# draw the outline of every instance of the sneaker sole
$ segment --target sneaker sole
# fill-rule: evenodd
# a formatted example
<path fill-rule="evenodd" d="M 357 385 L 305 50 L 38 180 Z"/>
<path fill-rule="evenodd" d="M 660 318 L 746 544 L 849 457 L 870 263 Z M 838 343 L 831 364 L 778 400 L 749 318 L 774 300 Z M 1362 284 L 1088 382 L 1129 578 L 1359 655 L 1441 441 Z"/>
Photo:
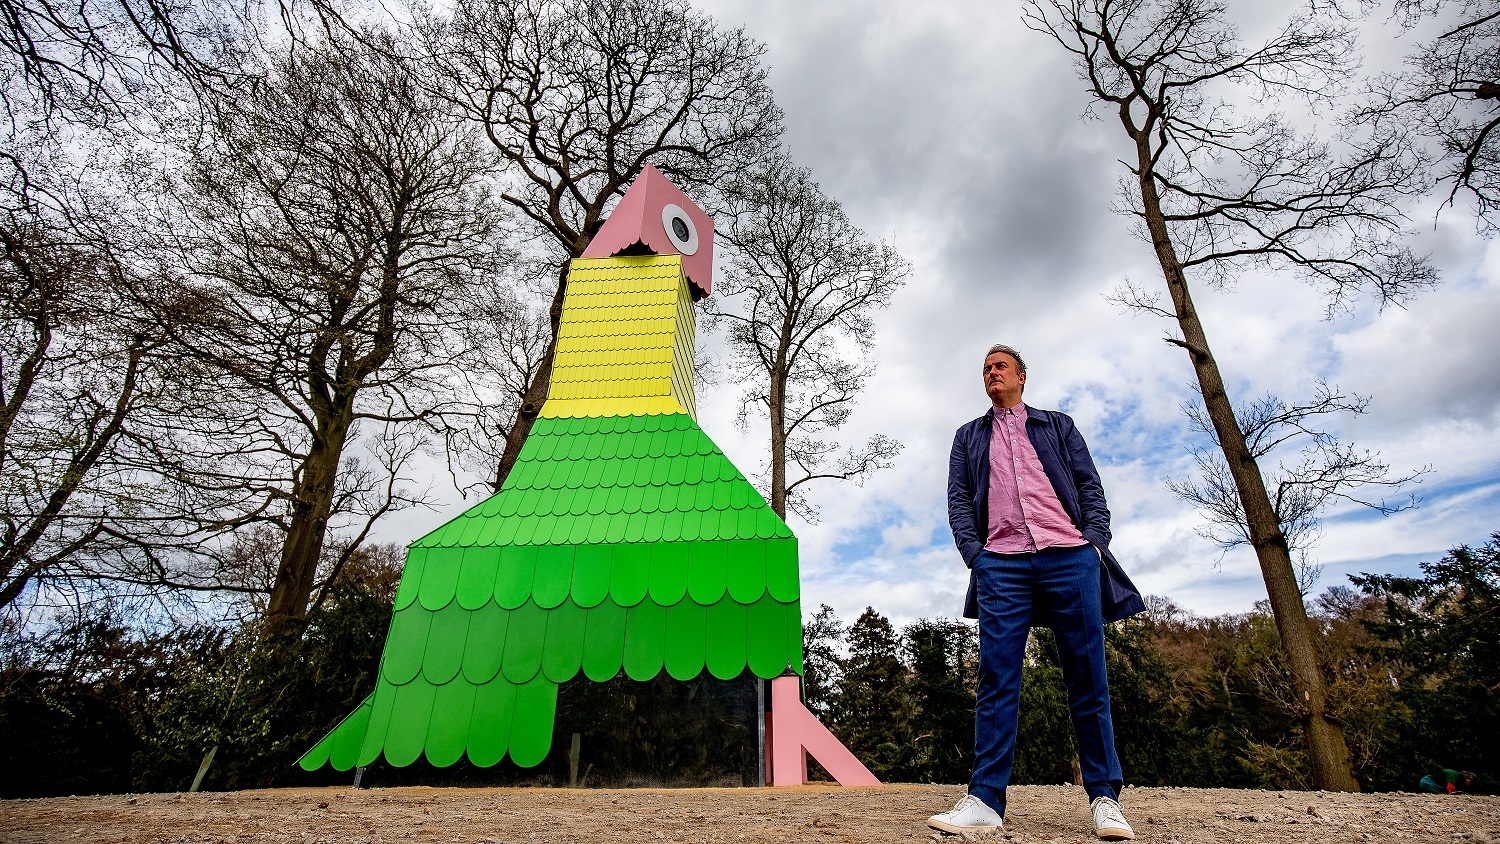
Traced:
<path fill-rule="evenodd" d="M 1129 840 L 1135 838 L 1132 830 L 1117 828 L 1102 828 L 1094 830 L 1097 838 L 1104 840 Z"/>
<path fill-rule="evenodd" d="M 930 818 L 927 825 L 931 828 L 957 835 L 967 832 L 1003 831 L 1003 826 L 977 825 L 970 826 L 956 825 Z"/>

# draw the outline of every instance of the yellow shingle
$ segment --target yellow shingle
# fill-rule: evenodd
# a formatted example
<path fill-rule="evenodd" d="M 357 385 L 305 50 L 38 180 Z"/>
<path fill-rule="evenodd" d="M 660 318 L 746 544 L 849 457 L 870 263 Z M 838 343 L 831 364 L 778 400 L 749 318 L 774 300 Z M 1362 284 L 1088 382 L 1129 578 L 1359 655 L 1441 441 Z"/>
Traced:
<path fill-rule="evenodd" d="M 550 417 L 595 416 L 696 412 L 692 375 L 695 314 L 679 255 L 578 259 L 571 263 L 548 400 L 540 415 Z"/>

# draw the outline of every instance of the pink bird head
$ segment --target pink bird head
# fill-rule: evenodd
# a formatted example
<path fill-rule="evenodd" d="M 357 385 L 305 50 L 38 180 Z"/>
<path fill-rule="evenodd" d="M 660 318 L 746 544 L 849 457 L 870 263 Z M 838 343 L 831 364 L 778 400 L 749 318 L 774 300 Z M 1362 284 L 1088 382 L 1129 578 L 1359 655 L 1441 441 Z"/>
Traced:
<path fill-rule="evenodd" d="M 713 220 L 653 166 L 647 163 L 583 253 L 584 258 L 610 257 L 622 254 L 639 254 L 642 248 L 657 255 L 680 254 L 683 258 L 683 267 L 696 299 L 709 295 L 712 289 L 712 251 L 714 228 Z"/>

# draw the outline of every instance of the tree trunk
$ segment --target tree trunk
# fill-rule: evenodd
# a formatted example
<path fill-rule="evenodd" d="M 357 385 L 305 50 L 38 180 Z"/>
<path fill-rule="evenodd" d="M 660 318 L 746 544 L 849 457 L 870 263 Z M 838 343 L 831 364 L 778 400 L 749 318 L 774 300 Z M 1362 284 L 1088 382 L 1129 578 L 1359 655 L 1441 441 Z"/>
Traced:
<path fill-rule="evenodd" d="M 785 388 L 785 378 L 772 372 L 768 389 L 770 434 L 771 472 L 770 485 L 771 499 L 769 503 L 774 512 L 785 521 L 786 517 L 787 486 L 786 473 Z"/>
<path fill-rule="evenodd" d="M 1325 683 L 1314 632 L 1306 611 L 1285 538 L 1267 492 L 1258 464 L 1246 443 L 1189 292 L 1186 276 L 1170 239 L 1153 176 L 1149 133 L 1133 131 L 1138 149 L 1138 179 L 1146 223 L 1168 286 L 1182 339 L 1172 341 L 1188 351 L 1206 409 L 1233 478 L 1244 509 L 1248 537 L 1259 562 L 1284 653 L 1287 658 L 1307 744 L 1314 786 L 1325 791 L 1359 791 L 1351 771 L 1346 743 L 1340 728 L 1327 716 Z"/>
<path fill-rule="evenodd" d="M 265 617 L 265 635 L 267 639 L 299 636 L 306 621 L 309 603 L 314 587 L 335 493 L 340 461 L 353 418 L 353 397 L 349 396 L 341 402 L 320 429 L 301 465 L 293 492 L 292 514 Z"/>
<path fill-rule="evenodd" d="M 506 437 L 506 442 L 492 487 L 493 491 L 499 492 L 516 463 L 522 448 L 546 400 L 550 387 L 550 376 L 555 354 L 570 264 L 564 264 L 559 273 L 559 282 L 549 309 L 549 318 L 551 334 L 545 353 L 523 397 L 515 418 Z"/>

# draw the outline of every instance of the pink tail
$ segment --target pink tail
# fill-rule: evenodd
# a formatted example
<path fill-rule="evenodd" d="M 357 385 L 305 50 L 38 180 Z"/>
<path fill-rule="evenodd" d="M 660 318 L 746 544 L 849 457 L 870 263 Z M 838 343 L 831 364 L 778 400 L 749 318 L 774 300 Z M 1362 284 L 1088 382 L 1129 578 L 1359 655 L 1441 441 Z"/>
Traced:
<path fill-rule="evenodd" d="M 806 753 L 810 753 L 841 786 L 880 786 L 880 782 L 802 703 L 800 693 L 801 677 L 790 675 L 771 679 L 772 699 L 767 742 L 770 746 L 771 785 L 776 786 L 802 785 L 806 782 Z"/>

